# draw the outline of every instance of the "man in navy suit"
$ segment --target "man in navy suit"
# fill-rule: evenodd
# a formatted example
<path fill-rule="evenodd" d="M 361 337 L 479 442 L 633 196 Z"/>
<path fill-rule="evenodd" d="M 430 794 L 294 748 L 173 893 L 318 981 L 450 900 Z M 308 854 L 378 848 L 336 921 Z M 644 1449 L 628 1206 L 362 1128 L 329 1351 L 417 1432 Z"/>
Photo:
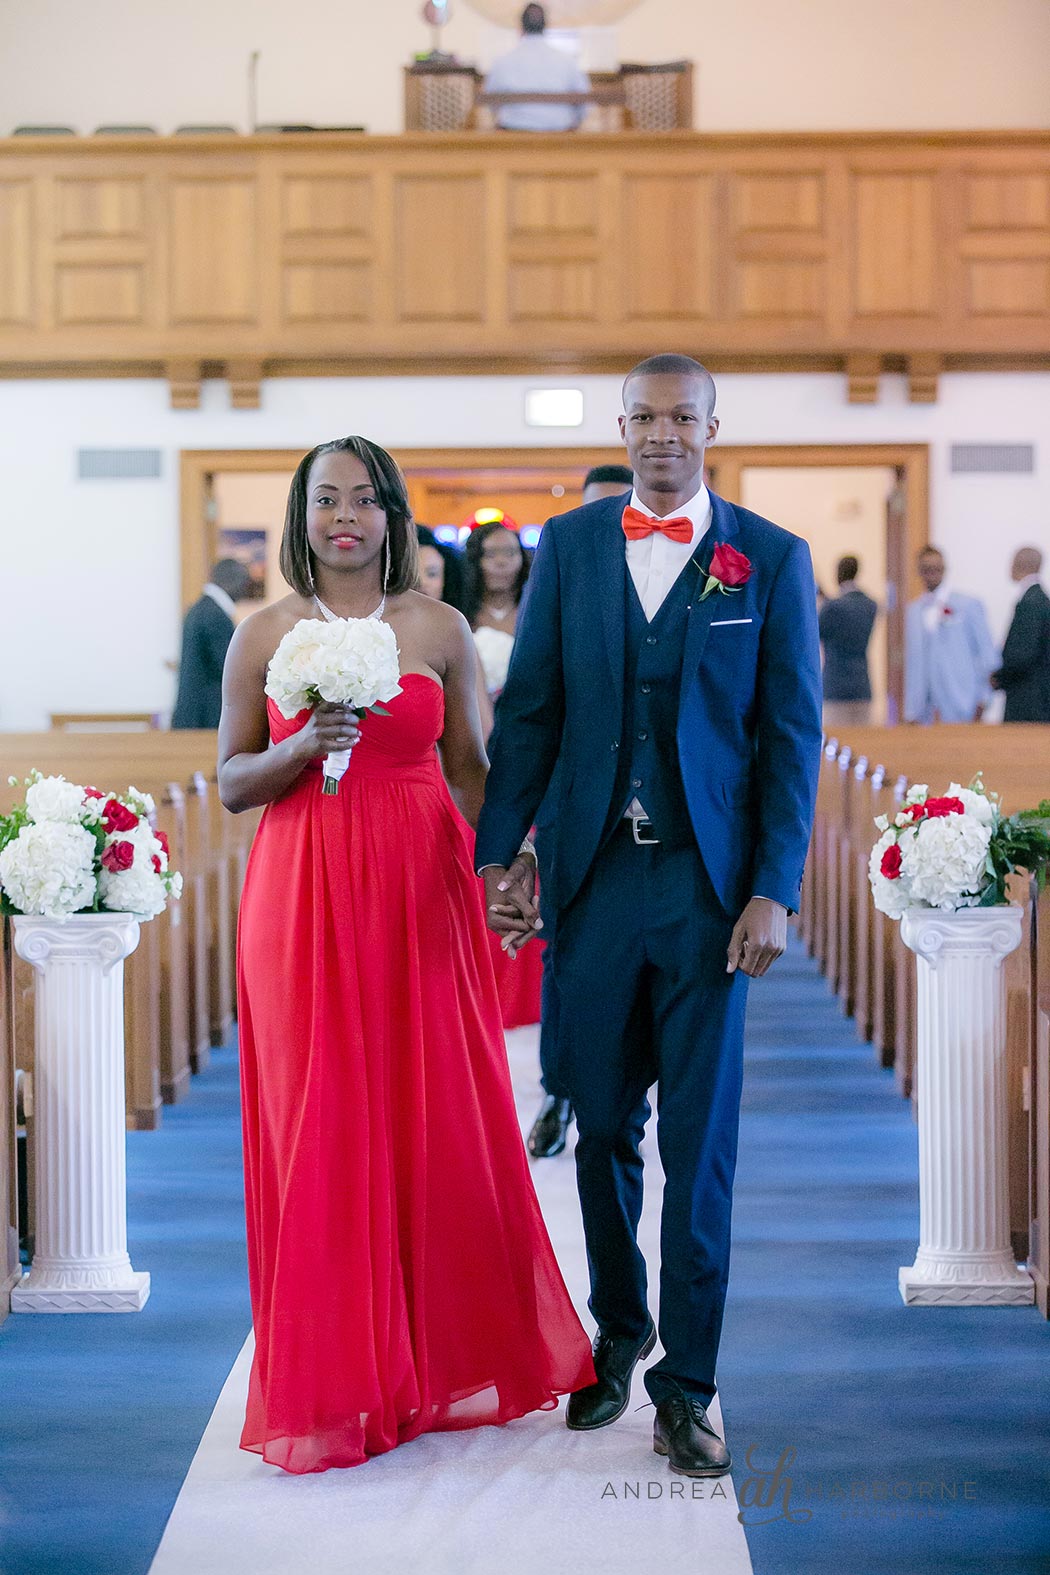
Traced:
<path fill-rule="evenodd" d="M 655 1409 L 654 1448 L 686 1476 L 718 1476 L 730 1468 L 730 1454 L 708 1421 L 727 1283 L 748 977 L 760 977 L 785 949 L 788 913 L 797 908 L 814 807 L 821 741 L 820 657 L 811 558 L 805 542 L 706 491 L 704 452 L 717 433 L 713 381 L 699 362 L 664 354 L 643 362 L 626 379 L 620 428 L 635 477 L 635 491 L 553 518 L 543 532 L 490 751 L 492 767 L 476 840 L 492 928 L 517 945 L 540 923 L 532 900 L 533 862 L 522 844 L 555 771 L 561 804 L 548 833 L 543 900 L 553 913 L 553 968 L 560 1009 L 557 1059 L 578 1123 L 577 1174 L 590 1271 L 597 1382 L 569 1398 L 567 1425 L 585 1431 L 612 1423 L 628 1406 L 633 1367 L 656 1344 L 636 1230 L 642 1203 L 641 1143 L 653 1081 L 658 1084 L 658 1143 L 666 1178 L 661 1233 L 660 1329 L 664 1355 L 644 1376 Z"/>

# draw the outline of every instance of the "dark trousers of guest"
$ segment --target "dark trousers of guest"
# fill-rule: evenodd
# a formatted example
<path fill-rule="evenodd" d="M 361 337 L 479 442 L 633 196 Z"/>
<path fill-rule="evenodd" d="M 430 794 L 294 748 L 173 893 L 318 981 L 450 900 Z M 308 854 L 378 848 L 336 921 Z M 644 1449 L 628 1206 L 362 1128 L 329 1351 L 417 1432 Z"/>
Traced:
<path fill-rule="evenodd" d="M 558 995 L 557 1074 L 573 1103 L 578 1127 L 576 1163 L 591 1282 L 590 1309 L 602 1332 L 640 1338 L 648 1322 L 646 1264 L 636 1242 L 643 1195 L 643 1163 L 638 1149 L 650 1111 L 647 1092 L 655 1081 L 658 1100 L 657 1140 L 665 1177 L 661 1234 L 659 1333 L 665 1355 L 644 1376 L 650 1398 L 657 1402 L 678 1388 L 706 1404 L 715 1393 L 715 1368 L 728 1280 L 732 1192 L 736 1159 L 747 977 L 726 974 L 726 956 L 734 921 L 717 900 L 696 847 L 638 846 L 626 824 L 611 834 L 573 902 L 557 914 L 552 952 L 553 980 Z"/>

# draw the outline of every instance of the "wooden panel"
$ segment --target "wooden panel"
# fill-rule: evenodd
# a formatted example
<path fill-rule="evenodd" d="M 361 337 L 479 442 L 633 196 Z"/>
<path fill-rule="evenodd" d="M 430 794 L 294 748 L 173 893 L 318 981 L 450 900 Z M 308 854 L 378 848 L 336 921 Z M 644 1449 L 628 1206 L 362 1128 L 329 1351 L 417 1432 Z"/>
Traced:
<path fill-rule="evenodd" d="M 540 175 L 511 175 L 508 184 L 508 229 L 512 239 L 520 236 L 593 234 L 598 227 L 598 175 Z"/>
<path fill-rule="evenodd" d="M 714 182 L 708 175 L 631 173 L 625 178 L 623 193 L 623 313 L 627 322 L 674 318 L 704 318 L 714 314 L 713 239 L 715 233 Z"/>
<path fill-rule="evenodd" d="M 371 268 L 368 263 L 357 261 L 313 261 L 286 263 L 284 267 L 283 316 L 289 323 L 318 322 L 367 321 L 371 308 Z"/>
<path fill-rule="evenodd" d="M 814 316 L 820 314 L 825 288 L 825 266 L 823 262 L 804 259 L 750 260 L 740 262 L 737 272 L 738 308 L 743 315 L 751 317 Z"/>
<path fill-rule="evenodd" d="M 999 259 L 970 259 L 966 265 L 969 307 L 973 312 L 993 316 L 1037 315 L 1050 311 L 1050 259 L 1003 258 Z"/>
<path fill-rule="evenodd" d="M 396 259 L 398 315 L 408 321 L 481 322 L 484 315 L 486 266 L 484 241 L 485 221 L 485 183 L 480 175 L 419 175 L 402 177 L 396 182 L 395 203 L 397 231 Z"/>
<path fill-rule="evenodd" d="M 327 175 L 287 176 L 282 183 L 282 218 L 285 236 L 322 235 L 367 236 L 370 232 L 373 220 L 372 181 L 367 176 Z"/>
<path fill-rule="evenodd" d="M 130 178 L 63 178 L 56 182 L 55 205 L 55 234 L 57 239 L 140 237 L 145 229 L 145 197 L 143 180 Z"/>
<path fill-rule="evenodd" d="M 30 324 L 32 315 L 33 277 L 35 265 L 33 238 L 33 187 L 28 180 L 0 181 L 0 324 Z"/>
<path fill-rule="evenodd" d="M 568 261 L 564 262 L 515 262 L 510 265 L 508 281 L 509 311 L 512 321 L 539 319 L 567 321 L 577 320 L 594 321 L 597 307 L 597 268 L 590 261 Z"/>
<path fill-rule="evenodd" d="M 251 321 L 256 312 L 255 184 L 248 178 L 175 177 L 170 186 L 171 260 L 171 318 L 174 323 L 191 324 Z"/>
<path fill-rule="evenodd" d="M 854 179 L 855 311 L 859 316 L 928 314 L 933 310 L 936 273 L 935 246 L 935 188 L 932 173 L 859 173 Z"/>
<path fill-rule="evenodd" d="M 1002 172 L 970 174 L 965 181 L 965 213 L 967 228 L 971 230 L 1030 229 L 1047 229 L 1050 225 L 1050 175 L 1037 171 Z"/>
<path fill-rule="evenodd" d="M 792 174 L 770 172 L 739 175 L 732 183 L 732 197 L 736 228 L 740 231 L 819 232 L 823 229 L 824 203 L 824 179 L 822 173 Z"/>
<path fill-rule="evenodd" d="M 139 264 L 106 264 L 60 263 L 56 265 L 56 321 L 61 324 L 133 324 L 141 321 L 144 308 L 144 292 L 142 270 Z"/>

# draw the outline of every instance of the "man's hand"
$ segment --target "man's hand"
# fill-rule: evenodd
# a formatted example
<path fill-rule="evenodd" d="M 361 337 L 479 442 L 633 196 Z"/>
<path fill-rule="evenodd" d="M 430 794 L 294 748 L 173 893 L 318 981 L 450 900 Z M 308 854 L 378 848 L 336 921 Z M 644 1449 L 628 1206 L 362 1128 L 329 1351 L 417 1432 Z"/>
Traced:
<path fill-rule="evenodd" d="M 763 976 L 769 968 L 785 951 L 787 940 L 787 909 L 773 900 L 754 896 L 747 905 L 734 928 L 728 950 L 727 972 L 731 974 L 739 968 L 747 975 L 755 978 Z"/>
<path fill-rule="evenodd" d="M 491 865 L 483 871 L 486 896 L 486 914 L 489 927 L 500 936 L 503 949 L 512 957 L 543 927 L 534 897 L 536 870 L 535 859 L 527 855 L 519 855 L 508 869 Z"/>

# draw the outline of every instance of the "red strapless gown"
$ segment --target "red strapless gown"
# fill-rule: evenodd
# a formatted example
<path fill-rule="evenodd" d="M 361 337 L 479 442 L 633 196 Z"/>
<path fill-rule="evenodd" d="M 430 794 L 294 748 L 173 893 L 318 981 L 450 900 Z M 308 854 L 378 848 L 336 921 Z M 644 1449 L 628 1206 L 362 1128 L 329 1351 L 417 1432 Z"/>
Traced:
<path fill-rule="evenodd" d="M 291 791 L 266 809 L 249 860 L 239 927 L 238 990 L 249 1274 L 256 1347 L 241 1446 L 296 1474 L 354 1465 L 428 1431 L 500 1423 L 557 1403 L 555 1397 L 594 1381 L 588 1341 L 564 1286 L 533 1190 L 514 1107 L 478 882 L 471 869 L 470 833 L 451 800 L 434 750 L 443 722 L 443 692 L 436 680 L 409 673 L 387 716 L 368 715 L 337 797 L 322 796 L 319 761 L 307 768 Z M 307 713 L 288 723 L 269 702 L 271 735 L 277 742 L 303 725 Z"/>

